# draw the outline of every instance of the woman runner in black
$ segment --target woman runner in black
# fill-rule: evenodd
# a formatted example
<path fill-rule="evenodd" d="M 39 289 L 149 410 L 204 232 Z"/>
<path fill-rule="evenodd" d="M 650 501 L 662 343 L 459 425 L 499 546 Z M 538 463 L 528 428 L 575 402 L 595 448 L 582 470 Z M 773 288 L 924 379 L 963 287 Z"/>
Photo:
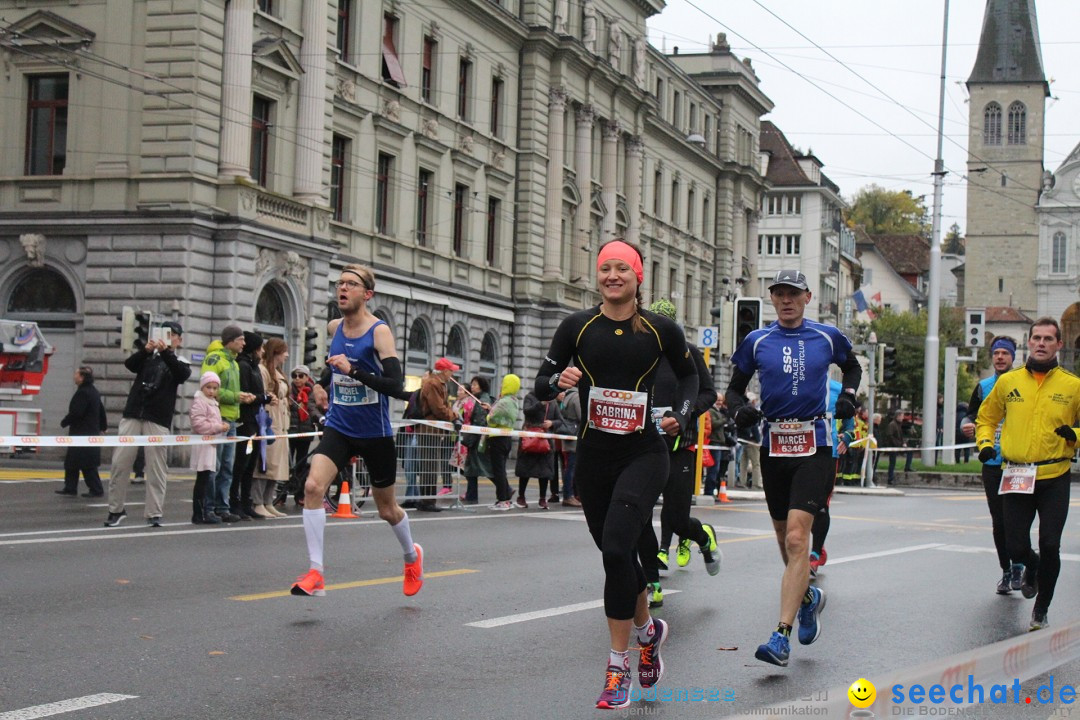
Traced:
<path fill-rule="evenodd" d="M 657 684 L 664 670 L 659 651 L 669 632 L 666 622 L 649 616 L 645 576 L 636 553 L 641 533 L 652 531 L 653 506 L 668 476 L 668 451 L 652 419 L 649 395 L 660 357 L 666 357 L 679 381 L 674 403 L 661 422 L 661 431 L 674 436 L 686 429 L 699 380 L 682 332 L 671 320 L 642 309 L 639 288 L 643 278 L 641 253 L 634 247 L 618 239 L 602 246 L 597 263 L 599 291 L 603 301 L 596 307 L 571 314 L 559 326 L 535 382 L 535 394 L 542 399 L 553 399 L 559 391 L 578 386 L 583 420 L 578 435 L 576 479 L 584 512 L 593 540 L 602 551 L 605 574 L 604 602 L 611 642 L 605 685 L 596 707 L 610 709 L 625 707 L 630 701 L 629 640 L 633 629 L 641 649 L 638 671 L 639 683 L 645 689 Z"/>

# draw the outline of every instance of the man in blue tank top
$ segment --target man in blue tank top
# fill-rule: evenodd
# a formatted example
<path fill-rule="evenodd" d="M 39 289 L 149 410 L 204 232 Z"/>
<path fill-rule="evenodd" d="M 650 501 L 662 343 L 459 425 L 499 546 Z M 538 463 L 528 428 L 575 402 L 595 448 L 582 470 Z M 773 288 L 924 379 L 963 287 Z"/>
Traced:
<path fill-rule="evenodd" d="M 325 517 L 322 499 L 332 480 L 351 457 L 360 456 L 369 472 L 374 500 L 381 518 L 390 524 L 403 549 L 405 562 L 403 591 L 406 596 L 416 595 L 423 583 L 423 550 L 412 539 L 407 515 L 397 504 L 394 491 L 397 461 L 393 433 L 389 418 L 389 396 L 402 393 L 403 377 L 392 334 L 388 326 L 366 308 L 374 294 L 375 277 L 371 268 L 352 263 L 344 267 L 336 284 L 338 306 L 343 317 L 328 324 L 328 335 L 332 337 L 328 351 L 329 402 L 324 433 L 313 455 L 305 487 L 303 521 L 310 561 L 310 570 L 293 584 L 291 591 L 293 595 L 324 596 L 323 558 Z"/>
<path fill-rule="evenodd" d="M 812 298 L 804 274 L 796 270 L 779 270 L 770 285 L 770 298 L 779 320 L 748 334 L 732 355 L 733 375 L 725 396 L 738 427 L 752 427 L 766 420 L 761 455 L 764 491 L 785 569 L 781 582 L 780 622 L 768 642 L 758 647 L 755 657 L 766 662 L 786 667 L 790 651 L 790 632 L 798 611 L 800 643 L 812 644 L 820 635 L 819 615 L 825 604 L 824 592 L 809 583 L 809 538 L 814 517 L 827 505 L 835 474 L 828 406 L 829 396 L 828 367 L 836 363 L 843 371 L 842 390 L 835 403 L 835 419 L 846 419 L 855 416 L 854 394 L 861 378 L 861 368 L 848 339 L 837 327 L 804 319 L 805 307 Z M 746 403 L 745 390 L 754 372 L 759 372 L 761 389 L 760 410 Z"/>

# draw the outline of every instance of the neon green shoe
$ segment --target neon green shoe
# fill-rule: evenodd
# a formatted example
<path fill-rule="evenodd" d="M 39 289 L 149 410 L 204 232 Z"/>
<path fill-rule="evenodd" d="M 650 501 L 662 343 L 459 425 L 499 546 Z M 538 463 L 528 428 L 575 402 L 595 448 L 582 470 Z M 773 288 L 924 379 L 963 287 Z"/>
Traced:
<path fill-rule="evenodd" d="M 663 606 L 663 592 L 660 583 L 647 583 L 647 595 L 650 608 L 655 608 Z"/>
<path fill-rule="evenodd" d="M 722 559 L 722 554 L 718 548 L 717 542 L 714 529 L 711 525 L 702 523 L 702 527 L 708 537 L 708 543 L 700 548 L 708 574 L 712 576 L 718 575 Z"/>
<path fill-rule="evenodd" d="M 677 550 L 676 557 L 677 565 L 680 567 L 685 567 L 690 563 L 691 555 L 690 540 L 687 538 L 681 538 Z"/>
<path fill-rule="evenodd" d="M 668 570 L 669 555 L 667 549 L 663 549 L 658 552 L 657 557 L 658 561 L 658 565 L 661 570 Z"/>

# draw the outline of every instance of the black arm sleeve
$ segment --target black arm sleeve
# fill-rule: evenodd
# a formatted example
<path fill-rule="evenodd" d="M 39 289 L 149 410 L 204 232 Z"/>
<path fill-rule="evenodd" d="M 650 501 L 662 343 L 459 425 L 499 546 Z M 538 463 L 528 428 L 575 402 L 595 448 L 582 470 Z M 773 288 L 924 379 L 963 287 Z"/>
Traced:
<path fill-rule="evenodd" d="M 378 376 L 364 370 L 353 367 L 349 374 L 353 378 L 360 381 L 377 392 L 393 397 L 398 397 L 403 389 L 403 378 L 400 360 L 396 357 L 381 358 L 383 376 Z"/>
<path fill-rule="evenodd" d="M 684 432 L 689 427 L 693 406 L 698 397 L 699 385 L 698 369 L 691 355 L 681 328 L 671 322 L 665 324 L 663 341 L 664 353 L 677 378 L 677 385 L 672 410 L 667 412 L 665 416 L 675 417 L 679 423 L 680 431 Z"/>
<path fill-rule="evenodd" d="M 688 346 L 698 372 L 698 390 L 697 399 L 693 407 L 693 415 L 697 416 L 709 410 L 717 400 L 717 395 L 711 374 L 708 367 L 705 363 L 701 352 L 696 346 Z"/>
<path fill-rule="evenodd" d="M 983 398 L 982 387 L 980 383 L 976 383 L 969 400 L 967 413 L 962 419 L 961 423 L 968 422 L 974 423 L 978 415 L 979 408 Z"/>
<path fill-rule="evenodd" d="M 735 412 L 746 403 L 745 391 L 753 375 L 744 374 L 736 365 L 733 370 L 732 378 L 725 393 L 725 399 L 729 415 L 729 417 L 734 417 Z"/>
<path fill-rule="evenodd" d="M 565 319 L 556 330 L 548 352 L 538 369 L 534 384 L 534 394 L 541 400 L 551 400 L 555 398 L 559 391 L 551 387 L 550 380 L 552 375 L 565 369 L 573 356 L 574 348 L 573 330 Z"/>
<path fill-rule="evenodd" d="M 862 369 L 857 357 L 853 352 L 849 352 L 846 361 L 838 366 L 842 369 L 842 385 L 844 389 L 851 389 L 856 392 L 861 382 L 862 374 Z"/>
<path fill-rule="evenodd" d="M 331 384 L 332 378 L 332 368 L 327 364 L 323 369 L 317 382 L 317 383 L 325 389 L 328 390 Z"/>

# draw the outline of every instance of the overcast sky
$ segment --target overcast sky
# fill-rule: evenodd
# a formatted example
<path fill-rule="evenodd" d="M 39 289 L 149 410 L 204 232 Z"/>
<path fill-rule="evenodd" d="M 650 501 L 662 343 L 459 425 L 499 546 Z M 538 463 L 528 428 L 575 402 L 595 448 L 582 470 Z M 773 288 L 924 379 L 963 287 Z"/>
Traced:
<path fill-rule="evenodd" d="M 890 189 L 911 189 L 915 195 L 925 194 L 928 211 L 932 206 L 932 169 L 935 156 L 944 0 L 668 0 L 667 8 L 649 21 L 651 44 L 669 52 L 704 52 L 708 38 L 725 31 L 734 53 L 751 59 L 764 91 L 776 105 L 768 116 L 800 150 L 812 149 L 846 199 L 871 182 Z M 1053 98 L 1047 101 L 1044 164 L 1055 171 L 1080 139 L 1080 0 L 1037 0 L 1037 10 L 1044 68 Z M 952 0 L 950 4 L 946 81 L 944 162 L 947 170 L 944 192 L 942 234 L 955 222 L 965 229 L 965 183 L 968 109 L 965 82 L 973 67 L 986 3 L 982 0 Z"/>

